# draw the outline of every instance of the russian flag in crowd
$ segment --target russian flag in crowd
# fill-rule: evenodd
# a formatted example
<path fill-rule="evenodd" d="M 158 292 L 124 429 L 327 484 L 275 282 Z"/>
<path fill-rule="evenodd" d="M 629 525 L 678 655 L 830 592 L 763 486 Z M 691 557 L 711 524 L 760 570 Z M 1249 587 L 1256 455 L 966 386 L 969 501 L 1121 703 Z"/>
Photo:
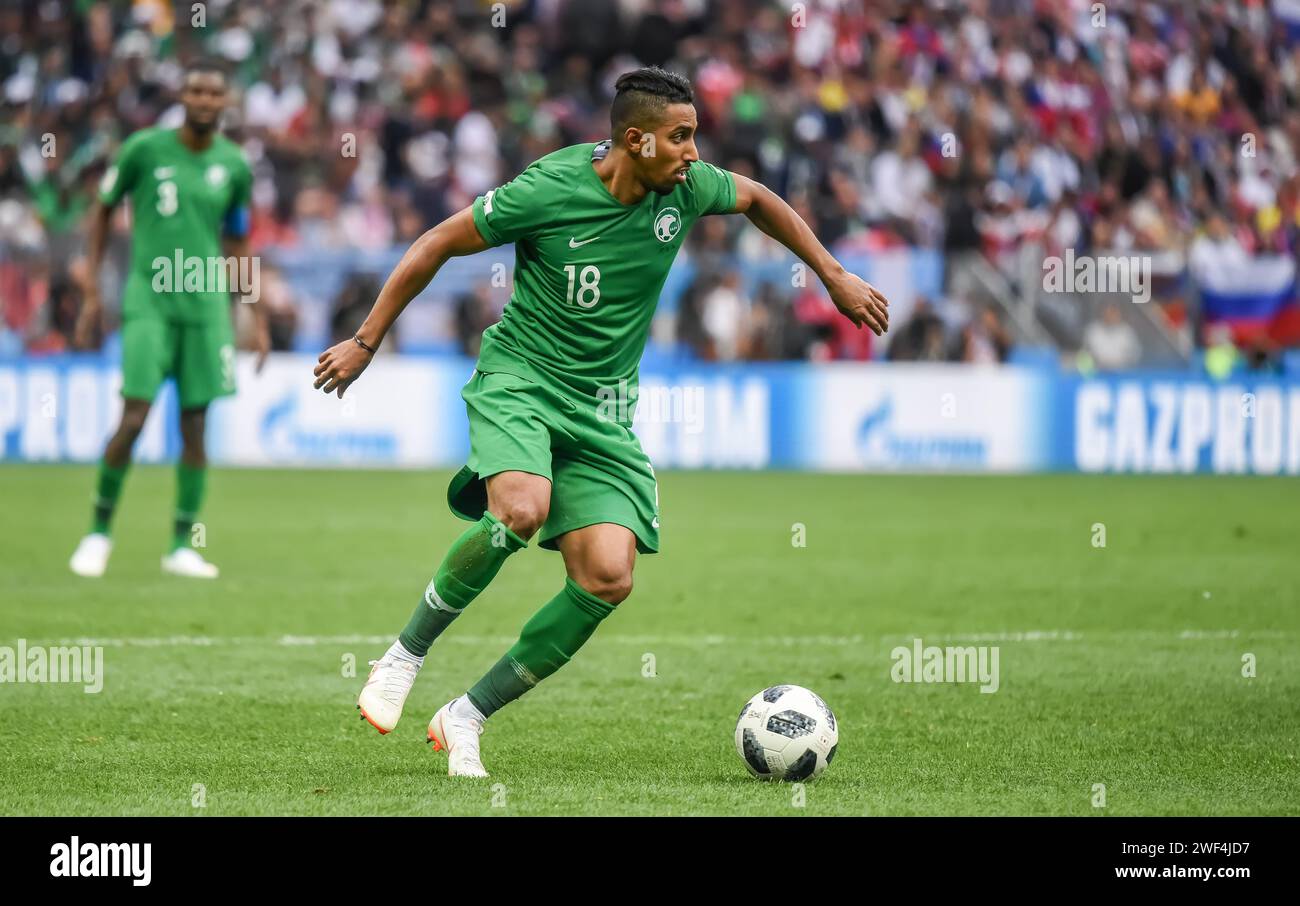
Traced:
<path fill-rule="evenodd" d="M 1226 323 L 1232 328 L 1234 336 L 1238 341 L 1266 334 L 1280 342 L 1291 341 L 1300 329 L 1300 307 L 1296 303 L 1296 261 L 1288 256 L 1259 256 L 1208 269 L 1200 275 L 1199 284 L 1204 320 L 1207 325 Z"/>

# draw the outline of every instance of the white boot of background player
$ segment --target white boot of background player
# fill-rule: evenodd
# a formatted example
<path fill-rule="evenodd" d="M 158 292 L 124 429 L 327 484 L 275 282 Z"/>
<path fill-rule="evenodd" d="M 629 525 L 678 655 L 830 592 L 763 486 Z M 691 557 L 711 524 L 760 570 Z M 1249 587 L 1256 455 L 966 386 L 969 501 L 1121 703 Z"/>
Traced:
<path fill-rule="evenodd" d="M 206 561 L 195 549 L 188 547 L 181 547 L 171 553 L 164 556 L 160 562 L 163 573 L 192 578 L 216 579 L 220 573 L 218 567 Z"/>
<path fill-rule="evenodd" d="M 112 549 L 112 541 L 107 535 L 100 533 L 91 533 L 82 538 L 72 556 L 69 565 L 73 573 L 85 577 L 102 577 L 106 569 Z"/>

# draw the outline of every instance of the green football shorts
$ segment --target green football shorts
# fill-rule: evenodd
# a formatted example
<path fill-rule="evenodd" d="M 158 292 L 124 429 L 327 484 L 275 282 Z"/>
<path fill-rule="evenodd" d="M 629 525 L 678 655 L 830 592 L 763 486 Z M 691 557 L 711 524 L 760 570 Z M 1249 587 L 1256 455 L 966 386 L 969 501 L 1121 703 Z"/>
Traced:
<path fill-rule="evenodd" d="M 549 514 L 538 536 L 541 547 L 556 550 L 559 535 L 596 523 L 615 523 L 633 531 L 639 553 L 656 553 L 659 547 L 658 491 L 653 469 L 631 429 L 597 414 L 595 405 L 583 406 L 549 387 L 506 373 L 476 371 L 462 391 L 469 417 L 471 452 L 466 466 L 452 479 L 448 489 L 448 504 L 455 515 L 470 521 L 480 520 L 487 506 L 486 479 L 502 471 L 521 471 L 546 477 L 552 484 Z"/>
<path fill-rule="evenodd" d="M 176 380 L 180 409 L 187 410 L 202 407 L 219 397 L 233 394 L 235 390 L 235 356 L 233 327 L 229 319 L 221 319 L 218 323 L 202 324 L 179 323 L 162 318 L 134 317 L 125 319 L 122 329 L 122 397 L 153 401 L 165 378 L 172 377 Z"/>

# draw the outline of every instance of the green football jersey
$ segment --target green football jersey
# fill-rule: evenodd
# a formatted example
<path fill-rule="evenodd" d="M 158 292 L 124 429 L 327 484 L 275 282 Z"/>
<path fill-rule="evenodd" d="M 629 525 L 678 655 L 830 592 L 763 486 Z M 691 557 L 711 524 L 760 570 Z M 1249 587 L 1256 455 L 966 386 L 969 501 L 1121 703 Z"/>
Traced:
<path fill-rule="evenodd" d="M 477 228 L 489 246 L 515 243 L 514 289 L 500 322 L 485 331 L 477 364 L 480 371 L 509 373 L 587 396 L 618 391 L 622 380 L 630 391 L 636 387 L 638 370 L 657 301 L 673 261 L 691 226 L 704 215 L 734 211 L 736 198 L 735 184 L 729 172 L 699 161 L 690 166 L 687 180 L 665 196 L 652 192 L 635 204 L 625 205 L 611 195 L 593 168 L 593 155 L 606 146 L 589 143 L 563 148 L 534 162 L 512 181 L 475 199 L 472 210 Z"/>
<path fill-rule="evenodd" d="M 161 317 L 184 323 L 209 323 L 218 318 L 229 318 L 231 286 L 224 288 L 210 277 L 228 272 L 208 264 L 224 257 L 221 240 L 223 233 L 246 235 L 252 174 L 239 146 L 218 133 L 207 149 L 196 153 L 181 143 L 176 129 L 146 128 L 128 137 L 100 185 L 100 200 L 111 207 L 125 196 L 130 197 L 132 217 L 132 245 L 130 271 L 123 301 L 123 317 Z M 164 268 L 172 282 L 162 282 Z M 202 279 L 196 279 L 201 264 Z"/>

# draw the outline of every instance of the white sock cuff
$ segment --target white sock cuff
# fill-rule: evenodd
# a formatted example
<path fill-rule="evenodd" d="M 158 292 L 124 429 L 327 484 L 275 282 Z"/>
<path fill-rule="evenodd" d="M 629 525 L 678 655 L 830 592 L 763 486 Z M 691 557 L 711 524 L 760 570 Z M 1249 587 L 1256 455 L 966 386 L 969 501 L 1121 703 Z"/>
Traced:
<path fill-rule="evenodd" d="M 453 716 L 459 719 L 467 719 L 471 718 L 479 720 L 481 722 L 485 722 L 487 718 L 480 712 L 466 693 L 455 700 L 449 710 Z"/>
<path fill-rule="evenodd" d="M 417 656 L 407 650 L 401 643 L 399 638 L 386 652 L 386 656 L 391 656 L 414 663 L 418 666 L 422 666 L 424 660 L 424 656 Z"/>

